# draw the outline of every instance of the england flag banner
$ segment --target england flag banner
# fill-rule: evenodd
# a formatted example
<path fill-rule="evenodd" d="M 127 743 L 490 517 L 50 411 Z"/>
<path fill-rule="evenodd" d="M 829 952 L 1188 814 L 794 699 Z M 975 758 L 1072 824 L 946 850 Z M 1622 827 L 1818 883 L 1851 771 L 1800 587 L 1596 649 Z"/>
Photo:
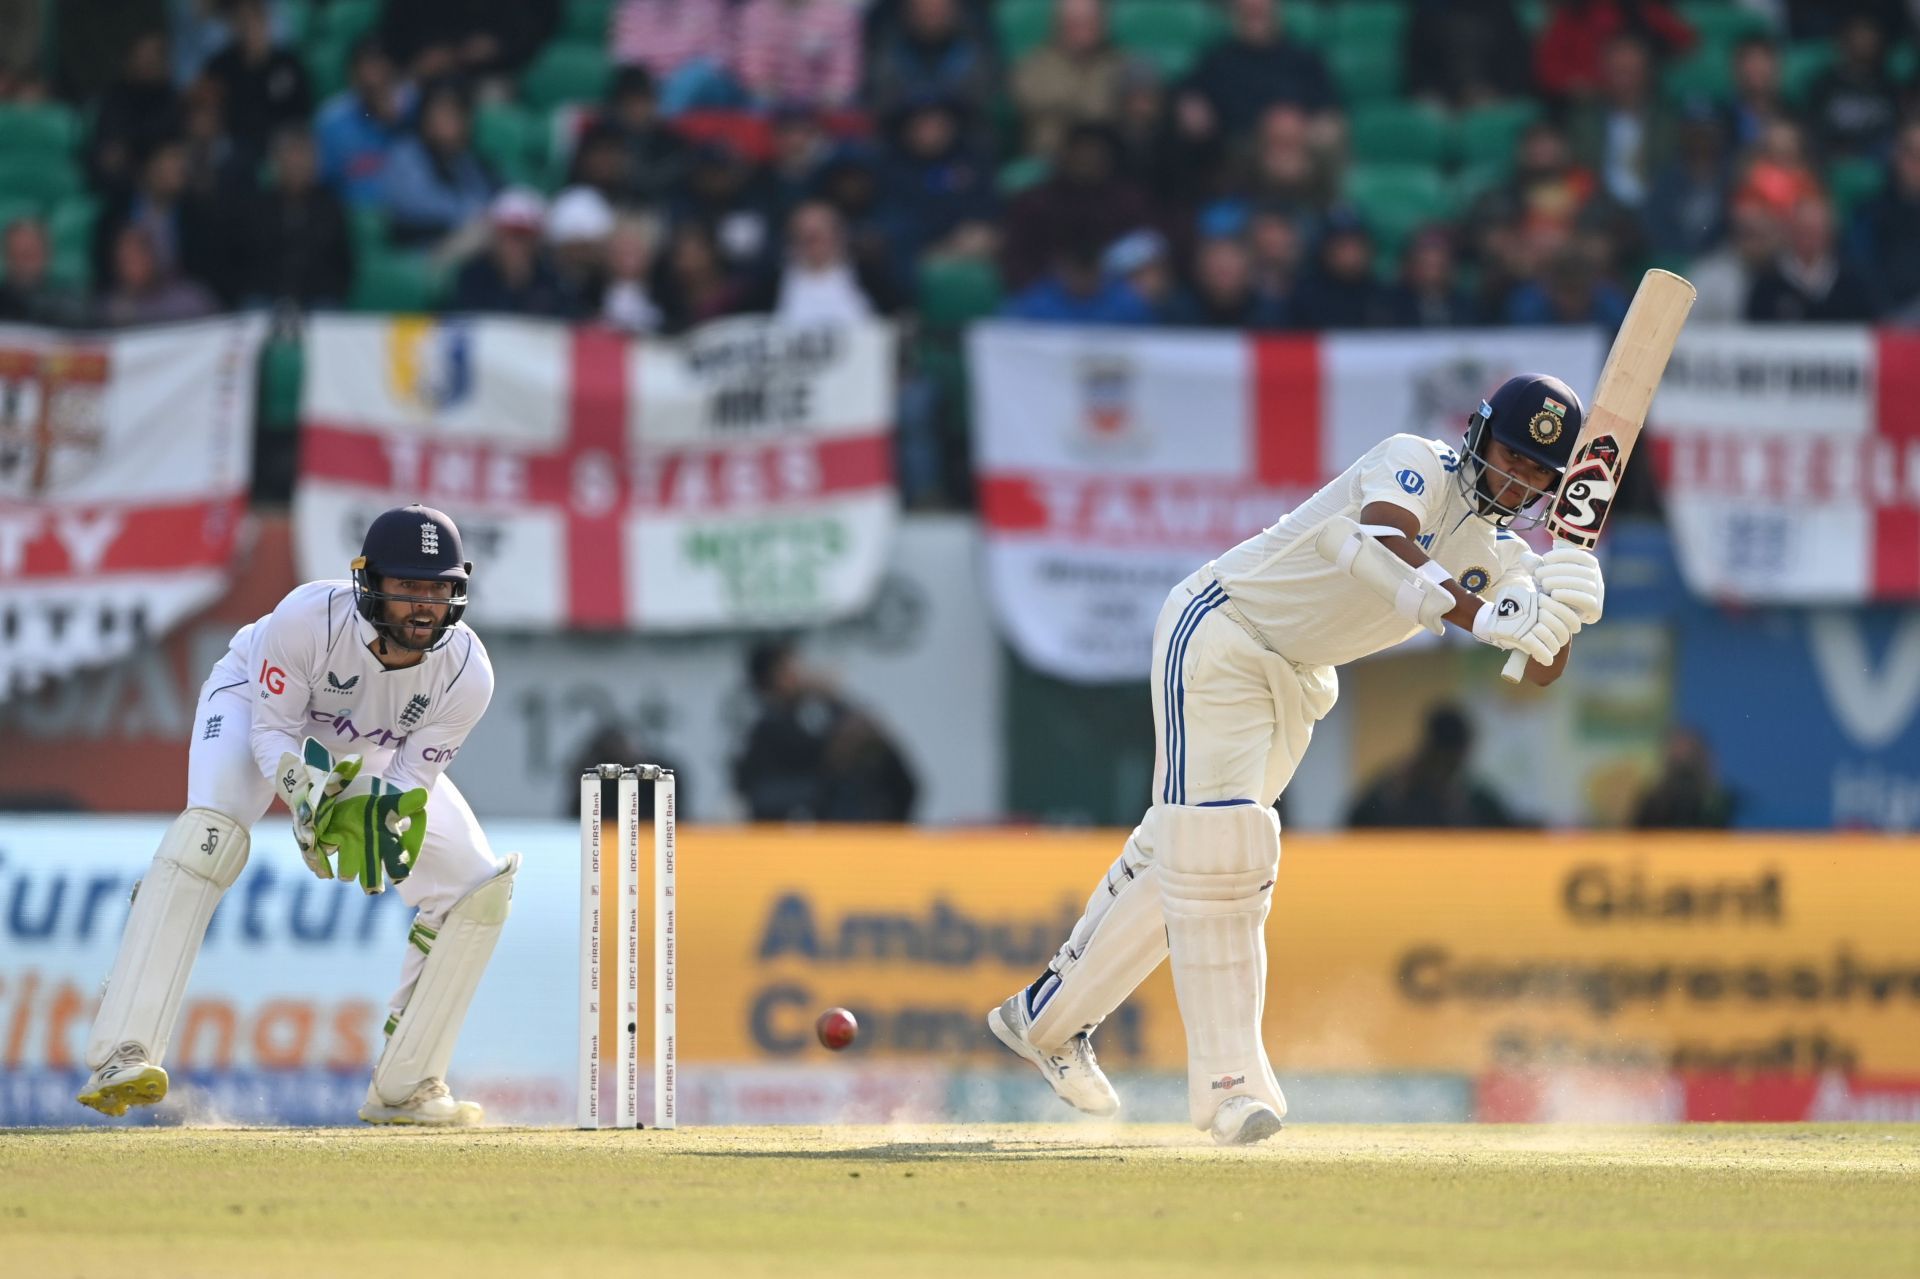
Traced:
<path fill-rule="evenodd" d="M 787 326 L 754 317 L 723 321 L 678 339 L 631 339 L 606 331 L 515 318 L 319 317 L 309 327 L 295 529 L 298 566 L 306 577 L 343 577 L 371 518 L 387 506 L 417 501 L 443 509 L 459 523 L 477 567 L 472 592 L 476 621 L 530 631 L 636 629 L 664 631 L 809 624 L 851 614 L 867 602 L 879 584 L 897 511 L 891 456 L 895 339 L 887 325 Z"/>
<path fill-rule="evenodd" d="M 112 334 L 76 334 L 0 325 L 0 701 L 77 670 L 110 662 L 154 641 L 225 593 L 243 524 L 252 472 L 252 418 L 263 320 L 234 318 Z"/>
<path fill-rule="evenodd" d="M 1002 630 L 1024 661 L 1049 675 L 1085 683 L 1142 678 L 1148 671 L 1153 625 L 1167 591 L 1193 570 L 1271 523 L 1387 435 L 1405 431 L 1457 443 L 1480 400 L 1509 375 L 1550 371 L 1580 388 L 1593 384 L 1604 349 L 1592 331 L 1530 332 L 1454 331 L 1319 337 L 1124 330 L 990 322 L 970 332 L 976 472 L 987 545 L 989 592 Z"/>
<path fill-rule="evenodd" d="M 1848 325 L 1798 328 L 1704 328 L 1683 333 L 1652 410 L 1669 518 L 1685 580 L 1694 594 L 1727 602 L 1809 604 L 1920 600 L 1920 335 Z"/>

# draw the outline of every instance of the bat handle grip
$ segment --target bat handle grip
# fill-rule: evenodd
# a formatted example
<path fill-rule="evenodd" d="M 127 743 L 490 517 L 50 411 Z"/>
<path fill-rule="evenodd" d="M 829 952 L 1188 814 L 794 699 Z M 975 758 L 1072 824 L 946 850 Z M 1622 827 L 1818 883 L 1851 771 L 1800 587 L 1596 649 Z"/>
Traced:
<path fill-rule="evenodd" d="M 1521 680 L 1529 660 L 1525 654 L 1521 652 L 1515 651 L 1510 653 L 1501 670 L 1501 676 L 1507 683 L 1518 684 Z"/>

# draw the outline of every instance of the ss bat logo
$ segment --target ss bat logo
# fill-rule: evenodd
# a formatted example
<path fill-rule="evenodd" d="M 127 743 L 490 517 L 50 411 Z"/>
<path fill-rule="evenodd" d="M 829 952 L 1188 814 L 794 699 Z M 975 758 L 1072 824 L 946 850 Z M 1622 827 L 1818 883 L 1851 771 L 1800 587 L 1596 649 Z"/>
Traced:
<path fill-rule="evenodd" d="M 1617 476 L 1621 452 L 1613 437 L 1603 435 L 1595 438 L 1584 447 L 1567 474 L 1553 513 L 1554 521 L 1568 530 L 1596 537 L 1604 523 L 1617 490 Z"/>

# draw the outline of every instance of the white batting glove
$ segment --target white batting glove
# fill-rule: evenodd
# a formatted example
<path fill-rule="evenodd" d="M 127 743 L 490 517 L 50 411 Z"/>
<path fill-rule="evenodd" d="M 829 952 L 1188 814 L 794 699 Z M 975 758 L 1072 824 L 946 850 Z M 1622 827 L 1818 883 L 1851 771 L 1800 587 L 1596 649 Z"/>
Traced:
<path fill-rule="evenodd" d="M 1598 560 L 1590 550 L 1570 546 L 1551 550 L 1541 557 L 1534 576 L 1538 588 L 1576 613 L 1583 625 L 1593 624 L 1601 618 L 1604 606 L 1604 584 Z"/>
<path fill-rule="evenodd" d="M 1525 582 L 1515 582 L 1502 589 L 1495 599 L 1484 604 L 1476 615 L 1473 627 L 1474 637 L 1497 648 L 1521 652 L 1538 665 L 1551 665 L 1581 623 L 1572 610 Z"/>

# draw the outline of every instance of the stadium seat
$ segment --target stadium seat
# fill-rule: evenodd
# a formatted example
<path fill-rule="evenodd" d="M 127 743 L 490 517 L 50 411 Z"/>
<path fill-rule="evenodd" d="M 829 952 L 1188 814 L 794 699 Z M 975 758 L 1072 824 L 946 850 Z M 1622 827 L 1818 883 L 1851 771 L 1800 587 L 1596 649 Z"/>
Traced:
<path fill-rule="evenodd" d="M 1052 31 L 1054 0 L 1001 0 L 995 7 L 994 24 L 1004 58 L 1010 63 L 1047 40 Z"/>
<path fill-rule="evenodd" d="M 1402 50 L 1395 46 L 1356 43 L 1332 46 L 1324 51 L 1329 69 L 1349 110 L 1360 103 L 1395 99 L 1399 96 L 1402 71 Z"/>
<path fill-rule="evenodd" d="M 611 21 L 615 0 L 567 0 L 557 38 L 565 40 L 595 42 L 605 45 L 609 40 Z"/>
<path fill-rule="evenodd" d="M 374 25 L 380 17 L 380 0 L 329 0 L 320 9 L 310 26 L 329 39 L 337 39 L 349 44 Z"/>
<path fill-rule="evenodd" d="M 1001 301 L 1001 284 L 997 269 L 992 263 L 975 259 L 943 259 L 923 262 L 919 270 L 918 297 L 922 320 L 929 328 L 958 331 L 971 321 L 996 313 Z"/>
<path fill-rule="evenodd" d="M 433 310 L 442 290 L 442 280 L 439 272 L 424 255 L 395 252 L 385 252 L 363 259 L 357 267 L 350 303 L 354 310 L 396 313 L 417 313 Z"/>
<path fill-rule="evenodd" d="M 1520 137 L 1541 112 L 1538 104 L 1531 102 L 1508 102 L 1490 104 L 1465 111 L 1459 116 L 1456 133 L 1458 158 L 1464 166 L 1495 165 L 1510 166 Z"/>
<path fill-rule="evenodd" d="M 611 67 L 604 46 L 585 42 L 560 40 L 549 44 L 527 69 L 522 78 L 520 88 L 524 103 L 535 110 L 546 110 L 564 103 L 600 99 L 611 76 Z"/>
<path fill-rule="evenodd" d="M 1466 211 L 1478 197 L 1508 180 L 1512 170 L 1511 162 L 1466 165 L 1458 170 L 1448 182 L 1449 208 L 1457 214 Z"/>
<path fill-rule="evenodd" d="M 88 195 L 74 195 L 61 200 L 52 208 L 48 217 L 48 226 L 53 251 L 56 256 L 73 253 L 86 257 L 90 255 L 92 236 L 98 213 L 98 201 Z"/>
<path fill-rule="evenodd" d="M 1692 54 L 1668 65 L 1662 75 L 1663 86 L 1669 98 L 1677 100 L 1698 97 L 1724 101 L 1732 96 L 1732 46 L 1703 43 Z"/>
<path fill-rule="evenodd" d="M 1413 230 L 1428 222 L 1445 218 L 1451 209 L 1447 184 L 1436 167 L 1415 164 L 1356 164 L 1347 172 L 1344 195 L 1365 220 L 1383 249 L 1400 245 Z"/>
<path fill-rule="evenodd" d="M 386 215 L 381 208 L 364 206 L 349 206 L 347 213 L 356 260 L 364 261 L 388 251 L 388 229 Z"/>
<path fill-rule="evenodd" d="M 1827 178 L 1828 186 L 1836 207 L 1836 217 L 1843 222 L 1860 204 L 1878 194 L 1885 184 L 1886 168 L 1880 161 L 1864 158 L 1835 160 L 1828 168 Z"/>
<path fill-rule="evenodd" d="M 1003 196 L 1011 197 L 1044 181 L 1050 173 L 1050 163 L 1044 156 L 1027 156 L 1012 161 L 1001 167 L 996 180 L 998 190 Z"/>
<path fill-rule="evenodd" d="M 69 107 L 54 103 L 39 104 L 0 104 L 0 155 L 13 156 L 20 155 L 49 156 L 63 160 L 73 153 L 80 135 L 78 118 Z"/>
<path fill-rule="evenodd" d="M 1783 50 L 1781 67 L 1782 90 L 1785 97 L 1793 103 L 1804 104 L 1820 76 L 1834 64 L 1836 52 L 1831 41 L 1803 41 L 1788 46 Z"/>
<path fill-rule="evenodd" d="M 1428 107 L 1410 102 L 1373 102 L 1355 105 L 1350 116 L 1349 150 L 1353 160 L 1364 163 L 1409 162 L 1439 165 L 1450 159 L 1452 127 L 1448 117 Z"/>
<path fill-rule="evenodd" d="M 323 33 L 311 36 L 300 48 L 300 57 L 312 82 L 315 99 L 321 102 L 346 87 L 352 39 Z"/>
<path fill-rule="evenodd" d="M 296 338 L 287 337 L 271 340 L 264 345 L 261 354 L 258 415 L 261 426 L 271 431 L 289 431 L 297 429 L 304 372 L 304 355 L 302 343 Z"/>
<path fill-rule="evenodd" d="M 1678 6 L 1679 13 L 1695 31 L 1702 46 L 1718 46 L 1729 48 L 1742 37 L 1752 34 L 1767 34 L 1770 28 L 1765 17 L 1749 9 L 1725 0 L 1693 0 Z"/>
<path fill-rule="evenodd" d="M 83 190 L 82 176 L 77 166 L 70 159 L 30 153 L 0 152 L 0 190 L 10 197 L 32 201 L 44 207 Z"/>
<path fill-rule="evenodd" d="M 1353 44 L 1367 44 L 1390 48 L 1397 54 L 1401 52 L 1403 39 L 1409 16 L 1409 6 L 1394 0 L 1342 0 L 1328 9 L 1329 28 L 1323 41 L 1328 47 L 1343 47 Z M 1286 10 L 1291 15 L 1293 5 Z"/>
<path fill-rule="evenodd" d="M 26 219 L 38 219 L 41 215 L 41 206 L 36 200 L 0 195 L 0 233 L 4 233 L 15 221 Z M 4 259 L 0 257 L 0 272 L 4 272 Z"/>
<path fill-rule="evenodd" d="M 1331 37 L 1331 27 L 1321 6 L 1294 2 L 1283 4 L 1281 8 L 1283 33 L 1285 37 L 1317 48 L 1323 48 Z"/>
<path fill-rule="evenodd" d="M 475 149 L 488 163 L 505 183 L 540 186 L 545 174 L 547 126 L 543 120 L 510 103 L 495 103 L 481 106 L 475 115 L 474 134 Z"/>
<path fill-rule="evenodd" d="M 1118 0 L 1111 11 L 1110 30 L 1115 43 L 1133 55 L 1151 60 L 1168 76 L 1176 76 L 1189 69 L 1203 51 L 1227 32 L 1227 25 L 1220 11 L 1198 0 Z"/>

